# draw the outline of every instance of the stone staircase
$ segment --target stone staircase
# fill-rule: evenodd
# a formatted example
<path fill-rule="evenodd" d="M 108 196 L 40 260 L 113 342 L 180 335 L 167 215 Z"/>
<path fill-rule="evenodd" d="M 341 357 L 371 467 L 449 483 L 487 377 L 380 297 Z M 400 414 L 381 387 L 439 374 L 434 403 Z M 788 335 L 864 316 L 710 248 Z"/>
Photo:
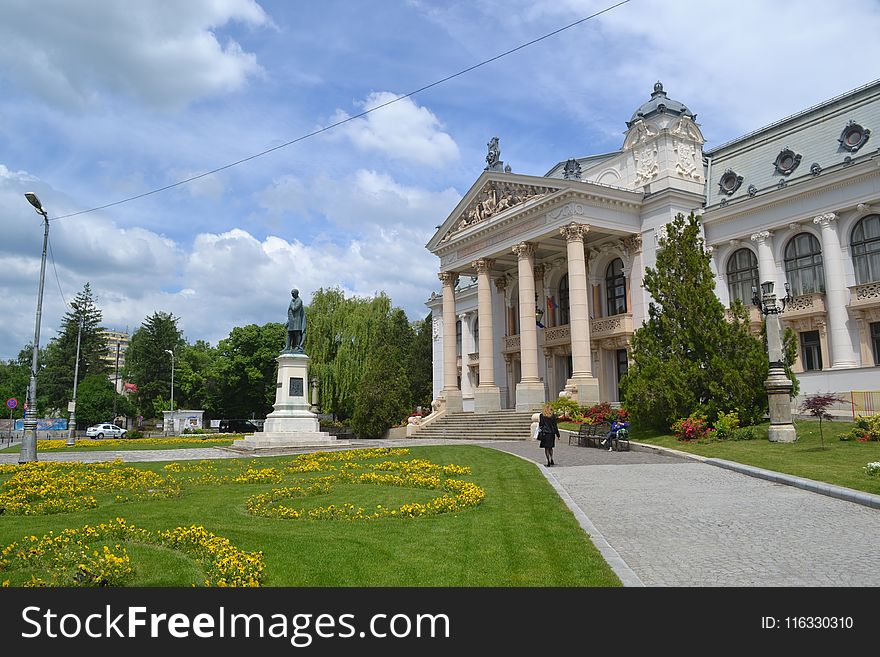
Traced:
<path fill-rule="evenodd" d="M 532 412 L 518 412 L 511 410 L 504 410 L 484 414 L 477 414 L 470 412 L 448 413 L 443 417 L 424 428 L 418 430 L 414 437 L 421 439 L 427 438 L 497 440 L 529 440 Z"/>

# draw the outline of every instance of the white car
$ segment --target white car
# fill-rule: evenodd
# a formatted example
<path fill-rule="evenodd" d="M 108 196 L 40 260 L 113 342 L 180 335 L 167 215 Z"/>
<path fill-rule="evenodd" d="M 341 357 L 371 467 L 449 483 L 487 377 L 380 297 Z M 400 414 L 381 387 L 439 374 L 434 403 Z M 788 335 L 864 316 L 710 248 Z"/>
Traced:
<path fill-rule="evenodd" d="M 101 439 L 106 437 L 111 438 L 124 438 L 127 430 L 119 427 L 113 424 L 105 423 L 91 426 L 86 431 L 86 437 Z"/>

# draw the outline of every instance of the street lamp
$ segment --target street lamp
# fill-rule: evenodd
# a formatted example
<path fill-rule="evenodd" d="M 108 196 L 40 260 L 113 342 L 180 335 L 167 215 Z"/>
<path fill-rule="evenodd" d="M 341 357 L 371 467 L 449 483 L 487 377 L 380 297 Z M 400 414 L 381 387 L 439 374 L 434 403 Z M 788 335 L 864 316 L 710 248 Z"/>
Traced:
<path fill-rule="evenodd" d="M 34 192 L 26 192 L 25 197 L 38 214 L 42 215 L 44 223 L 44 233 L 41 265 L 36 314 L 34 339 L 32 349 L 32 360 L 28 392 L 28 399 L 24 422 L 24 433 L 18 463 L 32 462 L 37 460 L 37 415 L 36 392 L 36 374 L 37 370 L 43 293 L 44 287 L 47 247 L 49 227 L 48 214 L 43 208 L 39 199 Z"/>
<path fill-rule="evenodd" d="M 67 443 L 68 446 L 75 446 L 75 438 L 76 416 L 75 410 L 76 406 L 77 393 L 78 373 L 80 350 L 81 335 L 84 319 L 81 313 L 81 309 L 75 301 L 71 303 L 72 308 L 77 312 L 78 318 L 78 327 L 76 353 L 75 369 L 73 387 L 73 398 L 70 407 L 69 429 Z"/>
<path fill-rule="evenodd" d="M 757 305 L 766 319 L 766 327 L 769 363 L 768 376 L 764 384 L 768 395 L 770 422 L 768 437 L 771 442 L 794 442 L 797 438 L 796 431 L 791 419 L 791 397 L 792 383 L 784 372 L 782 331 L 779 315 L 792 300 L 788 283 L 785 284 L 786 296 L 781 299 L 782 309 L 776 306 L 776 297 L 773 293 L 774 285 L 772 281 L 765 281 L 761 286 L 763 296 L 759 297 L 755 288 L 753 288 L 753 303 Z"/>
<path fill-rule="evenodd" d="M 171 354 L 171 395 L 170 399 L 171 409 L 170 424 L 171 422 L 172 434 L 174 430 L 174 354 L 172 350 L 167 350 L 166 348 L 165 353 Z"/>

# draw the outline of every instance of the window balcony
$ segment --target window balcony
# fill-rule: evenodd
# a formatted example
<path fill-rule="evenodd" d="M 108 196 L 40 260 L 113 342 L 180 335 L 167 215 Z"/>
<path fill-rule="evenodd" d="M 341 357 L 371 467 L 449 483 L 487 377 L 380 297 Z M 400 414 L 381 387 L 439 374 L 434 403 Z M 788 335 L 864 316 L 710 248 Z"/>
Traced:
<path fill-rule="evenodd" d="M 852 310 L 856 310 L 867 309 L 875 307 L 880 307 L 880 282 L 874 282 L 865 284 L 849 287 L 851 293 L 849 307 Z"/>
<path fill-rule="evenodd" d="M 810 317 L 818 315 L 824 315 L 826 311 L 825 297 L 824 293 L 812 293 L 794 297 L 785 307 L 784 315 L 786 320 L 791 320 Z"/>
<path fill-rule="evenodd" d="M 596 319 L 591 322 L 591 327 L 590 340 L 596 340 L 610 338 L 630 337 L 633 333 L 633 321 L 631 313 L 622 313 L 620 314 Z"/>

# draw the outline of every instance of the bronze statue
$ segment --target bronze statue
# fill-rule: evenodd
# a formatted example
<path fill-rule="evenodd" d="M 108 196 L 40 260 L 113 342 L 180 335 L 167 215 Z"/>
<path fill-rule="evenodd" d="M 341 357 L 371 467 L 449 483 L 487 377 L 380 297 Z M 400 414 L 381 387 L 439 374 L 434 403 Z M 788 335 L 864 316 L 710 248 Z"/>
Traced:
<path fill-rule="evenodd" d="M 288 308 L 288 318 L 285 326 L 287 330 L 287 337 L 285 346 L 282 353 L 304 353 L 304 345 L 306 329 L 306 320 L 305 311 L 302 300 L 297 289 L 291 291 L 292 298 Z"/>

